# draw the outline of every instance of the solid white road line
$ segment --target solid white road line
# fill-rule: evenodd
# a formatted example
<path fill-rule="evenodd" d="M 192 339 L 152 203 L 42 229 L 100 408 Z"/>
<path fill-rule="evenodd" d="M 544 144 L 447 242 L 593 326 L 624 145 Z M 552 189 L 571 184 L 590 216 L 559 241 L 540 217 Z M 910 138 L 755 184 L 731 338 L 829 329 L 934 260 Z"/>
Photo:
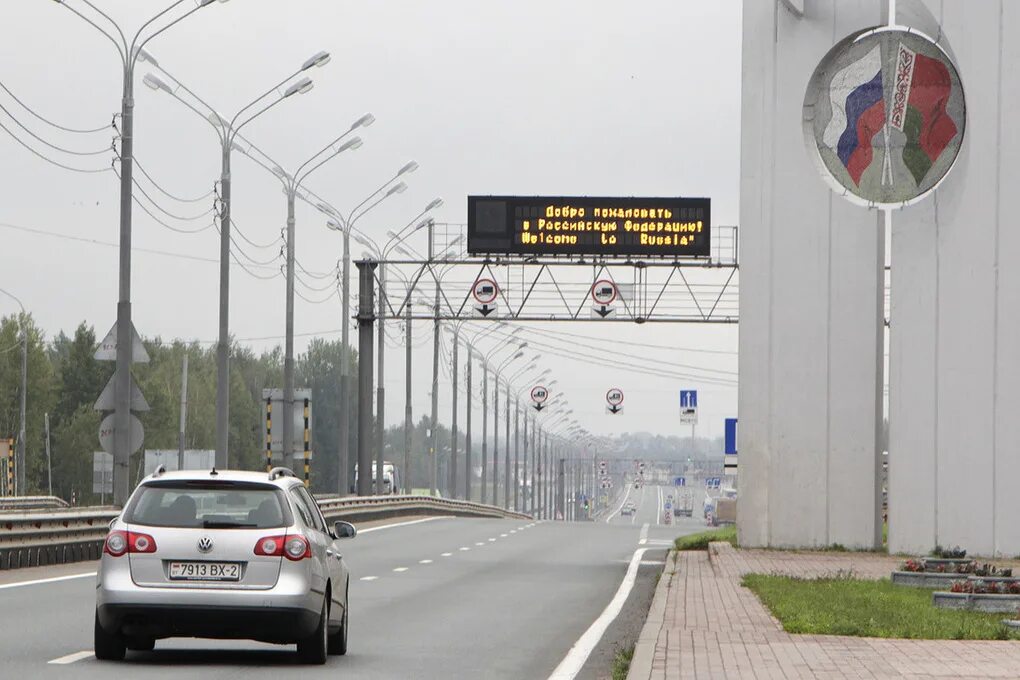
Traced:
<path fill-rule="evenodd" d="M 444 519 L 449 519 L 449 517 L 439 516 L 435 517 L 429 517 L 421 519 L 407 521 L 377 526 L 357 530 L 359 534 L 363 533 L 367 533 L 380 530 L 412 525 L 421 523 Z"/>
<path fill-rule="evenodd" d="M 639 535 L 639 545 L 643 545 L 647 543 L 647 536 L 649 528 L 649 523 L 644 523 L 642 527 L 641 531 Z"/>
<path fill-rule="evenodd" d="M 622 609 L 635 583 L 639 564 L 646 548 L 639 548 L 634 552 L 623 580 L 614 596 L 603 612 L 578 640 L 549 677 L 550 680 L 573 680 L 581 670 L 593 650 L 607 629 Z"/>
<path fill-rule="evenodd" d="M 44 584 L 96 576 L 96 571 L 91 572 L 32 580 L 4 584 L 0 584 L 0 590 L 25 586 Z"/>
<path fill-rule="evenodd" d="M 364 576 L 359 579 L 359 580 L 364 581 L 371 581 L 376 580 L 379 578 L 376 576 Z"/>
<path fill-rule="evenodd" d="M 621 511 L 623 506 L 626 502 L 629 497 L 632 488 L 630 484 L 627 484 L 627 489 L 622 500 L 621 501 L 619 507 L 606 518 L 606 523 L 610 523 L 613 517 Z"/>
<path fill-rule="evenodd" d="M 48 661 L 47 664 L 66 665 L 88 658 L 94 657 L 94 652 L 90 650 L 86 650 L 77 652 Z"/>
<path fill-rule="evenodd" d="M 663 503 L 662 496 L 662 490 L 661 486 L 657 487 L 658 495 L 658 502 L 656 510 L 656 525 L 660 525 L 662 514 Z"/>

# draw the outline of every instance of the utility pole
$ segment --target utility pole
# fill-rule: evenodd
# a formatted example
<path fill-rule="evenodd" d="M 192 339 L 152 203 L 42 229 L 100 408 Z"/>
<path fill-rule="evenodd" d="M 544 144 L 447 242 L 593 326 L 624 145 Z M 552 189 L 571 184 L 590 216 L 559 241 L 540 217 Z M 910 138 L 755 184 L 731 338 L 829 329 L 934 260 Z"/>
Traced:
<path fill-rule="evenodd" d="M 386 342 L 385 331 L 386 305 L 386 264 L 383 260 L 379 265 L 378 271 L 379 275 L 378 328 L 378 347 L 377 368 L 378 372 L 376 396 L 376 448 L 375 495 L 382 495 L 383 488 L 385 438 L 385 346 Z"/>
<path fill-rule="evenodd" d="M 467 360 L 465 384 L 466 388 L 467 409 L 466 414 L 465 469 L 464 498 L 467 502 L 471 500 L 472 464 L 472 431 L 471 427 L 472 413 L 472 349 L 470 343 L 467 346 Z"/>
<path fill-rule="evenodd" d="M 499 404 L 499 374 L 494 372 L 494 380 L 493 397 L 494 401 L 493 420 L 493 454 L 492 505 L 498 505 L 498 473 L 499 467 L 498 438 L 499 430 L 498 426 Z"/>
<path fill-rule="evenodd" d="M 411 464 L 412 429 L 413 425 L 412 416 L 412 315 L 410 298 L 405 303 L 405 414 L 404 437 L 404 469 L 402 477 L 404 482 L 404 494 L 412 494 Z"/>
<path fill-rule="evenodd" d="M 459 328 L 455 325 L 453 337 L 452 362 L 452 390 L 451 451 L 451 456 L 449 464 L 449 480 L 448 485 L 449 493 L 452 498 L 457 498 L 457 427 L 458 411 L 457 407 L 458 395 L 458 360 Z"/>
<path fill-rule="evenodd" d="M 349 310 L 350 266 L 350 227 L 348 224 L 343 230 L 342 292 L 341 299 L 342 343 L 339 410 L 338 463 L 338 494 L 347 495 L 350 489 L 349 474 L 349 455 L 350 369 L 349 365 L 350 345 L 349 340 L 350 314 Z"/>
<path fill-rule="evenodd" d="M 519 490 L 520 486 L 519 475 L 519 453 L 520 419 L 520 413 L 519 400 L 515 399 L 514 418 L 515 422 L 514 431 L 514 447 L 513 484 L 513 505 L 514 511 L 520 511 L 519 500 Z"/>
<path fill-rule="evenodd" d="M 22 310 L 21 324 L 22 328 L 22 351 L 21 374 L 20 407 L 19 433 L 16 469 L 16 495 L 26 495 L 26 418 L 27 390 L 27 368 L 28 346 L 27 316 Z"/>
<path fill-rule="evenodd" d="M 436 288 L 434 307 L 433 358 L 433 373 L 431 403 L 431 439 L 429 463 L 430 487 L 430 496 L 436 496 L 438 468 L 438 400 L 439 378 L 439 347 L 440 329 L 439 314 L 440 292 L 438 284 Z M 430 247 L 429 257 L 431 261 L 431 248 L 432 236 L 430 227 L 429 239 Z"/>
<path fill-rule="evenodd" d="M 186 349 L 182 361 L 182 373 L 180 399 L 179 428 L 178 439 L 178 470 L 184 470 L 184 460 L 187 406 L 188 382 L 188 355 Z"/>
<path fill-rule="evenodd" d="M 482 459 L 480 489 L 480 502 L 484 505 L 487 501 L 487 488 L 486 483 L 488 459 L 487 461 L 488 411 L 488 367 L 483 357 L 482 363 L 483 373 L 482 406 L 482 413 L 483 417 L 482 428 Z"/>
<path fill-rule="evenodd" d="M 53 496 L 52 483 L 52 468 L 51 455 L 50 434 L 50 430 L 48 412 L 44 414 L 45 431 L 46 441 L 45 439 L 47 460 L 48 482 L 48 495 Z"/>
<path fill-rule="evenodd" d="M 358 443 L 357 447 L 358 459 L 357 492 L 359 496 L 367 496 L 372 494 L 371 448 L 372 430 L 373 349 L 374 317 L 374 273 L 377 263 L 370 260 L 362 260 L 356 263 L 359 271 L 359 311 L 358 315 L 359 333 L 359 378 L 358 401 L 359 408 L 358 427 Z M 285 423 L 293 419 L 285 416 Z"/>
<path fill-rule="evenodd" d="M 565 459 L 561 457 L 558 460 L 557 494 L 558 498 L 556 508 L 556 519 L 565 520 Z"/>
<path fill-rule="evenodd" d="M 294 321 L 295 253 L 295 191 L 287 191 L 288 207 L 287 227 L 285 287 L 286 291 L 285 310 L 285 340 L 284 379 L 282 445 L 283 460 L 287 466 L 293 468 L 294 390 Z M 365 468 L 361 468 L 363 477 L 366 472 Z M 374 262 L 371 269 L 375 268 Z"/>
<path fill-rule="evenodd" d="M 510 387 L 509 382 L 506 383 L 505 434 L 505 452 L 504 457 L 505 461 L 504 478 L 504 508 L 509 510 L 510 504 L 510 489 L 512 482 L 510 476 L 510 429 L 511 425 L 510 410 Z"/>
<path fill-rule="evenodd" d="M 537 475 L 537 450 L 535 444 L 536 431 L 538 430 L 537 416 L 532 426 L 531 437 L 531 488 L 528 501 L 529 501 L 530 514 L 534 517 L 536 510 L 536 497 L 538 492 Z"/>
<path fill-rule="evenodd" d="M 221 151 L 220 205 L 221 219 L 220 225 L 219 294 L 219 332 L 217 345 L 216 438 L 215 465 L 220 469 L 228 468 L 229 442 L 229 396 L 230 392 L 229 363 L 229 298 L 231 218 L 231 144 L 224 142 Z M 182 407 L 182 421 L 179 445 L 179 470 L 183 470 L 183 405 Z M 187 360 L 187 354 L 185 354 L 185 367 Z M 187 390 L 183 387 L 182 394 Z"/>

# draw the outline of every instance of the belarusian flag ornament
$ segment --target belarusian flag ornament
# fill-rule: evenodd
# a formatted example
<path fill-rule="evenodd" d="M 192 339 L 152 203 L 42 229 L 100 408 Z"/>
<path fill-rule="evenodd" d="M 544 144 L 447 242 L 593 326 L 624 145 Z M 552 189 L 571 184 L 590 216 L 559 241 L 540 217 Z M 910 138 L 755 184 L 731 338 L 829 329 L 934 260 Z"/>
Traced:
<path fill-rule="evenodd" d="M 857 204 L 883 208 L 903 207 L 922 198 L 943 180 L 955 163 L 963 141 L 966 122 L 966 103 L 958 72 L 950 57 L 937 43 L 921 33 L 899 27 L 882 27 L 853 34 L 836 45 L 821 61 L 808 84 L 803 111 L 805 138 L 810 152 L 825 179 L 835 191 Z"/>

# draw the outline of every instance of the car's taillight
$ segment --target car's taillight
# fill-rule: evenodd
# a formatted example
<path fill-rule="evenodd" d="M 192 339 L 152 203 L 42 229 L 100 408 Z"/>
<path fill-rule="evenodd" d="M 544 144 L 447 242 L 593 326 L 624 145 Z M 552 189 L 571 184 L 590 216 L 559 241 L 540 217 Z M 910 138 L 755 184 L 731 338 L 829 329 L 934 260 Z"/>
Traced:
<path fill-rule="evenodd" d="M 283 556 L 286 537 L 284 534 L 279 536 L 270 536 L 259 539 L 254 548 L 254 554 L 262 556 L 274 556 L 278 557 Z"/>
<path fill-rule="evenodd" d="M 114 557 L 119 557 L 126 553 L 128 547 L 127 532 L 116 530 L 118 531 L 111 531 L 108 535 L 104 545 L 103 552 Z"/>
<path fill-rule="evenodd" d="M 309 543 L 303 536 L 297 535 L 287 537 L 285 549 L 285 556 L 292 561 L 298 561 L 302 559 L 311 557 L 311 552 Z"/>
<path fill-rule="evenodd" d="M 284 556 L 293 561 L 298 561 L 302 559 L 311 557 L 310 545 L 302 535 L 282 535 L 280 536 L 270 536 L 259 539 L 254 548 L 254 554 L 262 556 Z"/>
<path fill-rule="evenodd" d="M 116 530 L 109 533 L 104 544 L 103 552 L 117 558 L 127 553 L 155 553 L 157 548 L 156 543 L 150 535 L 134 532 L 127 532 L 120 530 Z"/>
<path fill-rule="evenodd" d="M 133 532 L 128 532 L 128 538 L 129 552 L 134 553 L 152 553 L 156 552 L 157 546 L 152 536 L 145 534 Z"/>

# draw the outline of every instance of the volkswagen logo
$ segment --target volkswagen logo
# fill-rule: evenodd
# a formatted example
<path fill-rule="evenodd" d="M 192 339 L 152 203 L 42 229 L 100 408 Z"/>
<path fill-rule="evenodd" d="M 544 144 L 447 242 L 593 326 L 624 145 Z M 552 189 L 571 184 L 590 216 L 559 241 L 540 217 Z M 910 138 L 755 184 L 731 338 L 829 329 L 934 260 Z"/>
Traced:
<path fill-rule="evenodd" d="M 211 538 L 207 536 L 203 536 L 203 537 L 199 539 L 197 546 L 199 551 L 203 553 L 207 553 L 211 551 L 213 547 L 213 543 Z"/>

